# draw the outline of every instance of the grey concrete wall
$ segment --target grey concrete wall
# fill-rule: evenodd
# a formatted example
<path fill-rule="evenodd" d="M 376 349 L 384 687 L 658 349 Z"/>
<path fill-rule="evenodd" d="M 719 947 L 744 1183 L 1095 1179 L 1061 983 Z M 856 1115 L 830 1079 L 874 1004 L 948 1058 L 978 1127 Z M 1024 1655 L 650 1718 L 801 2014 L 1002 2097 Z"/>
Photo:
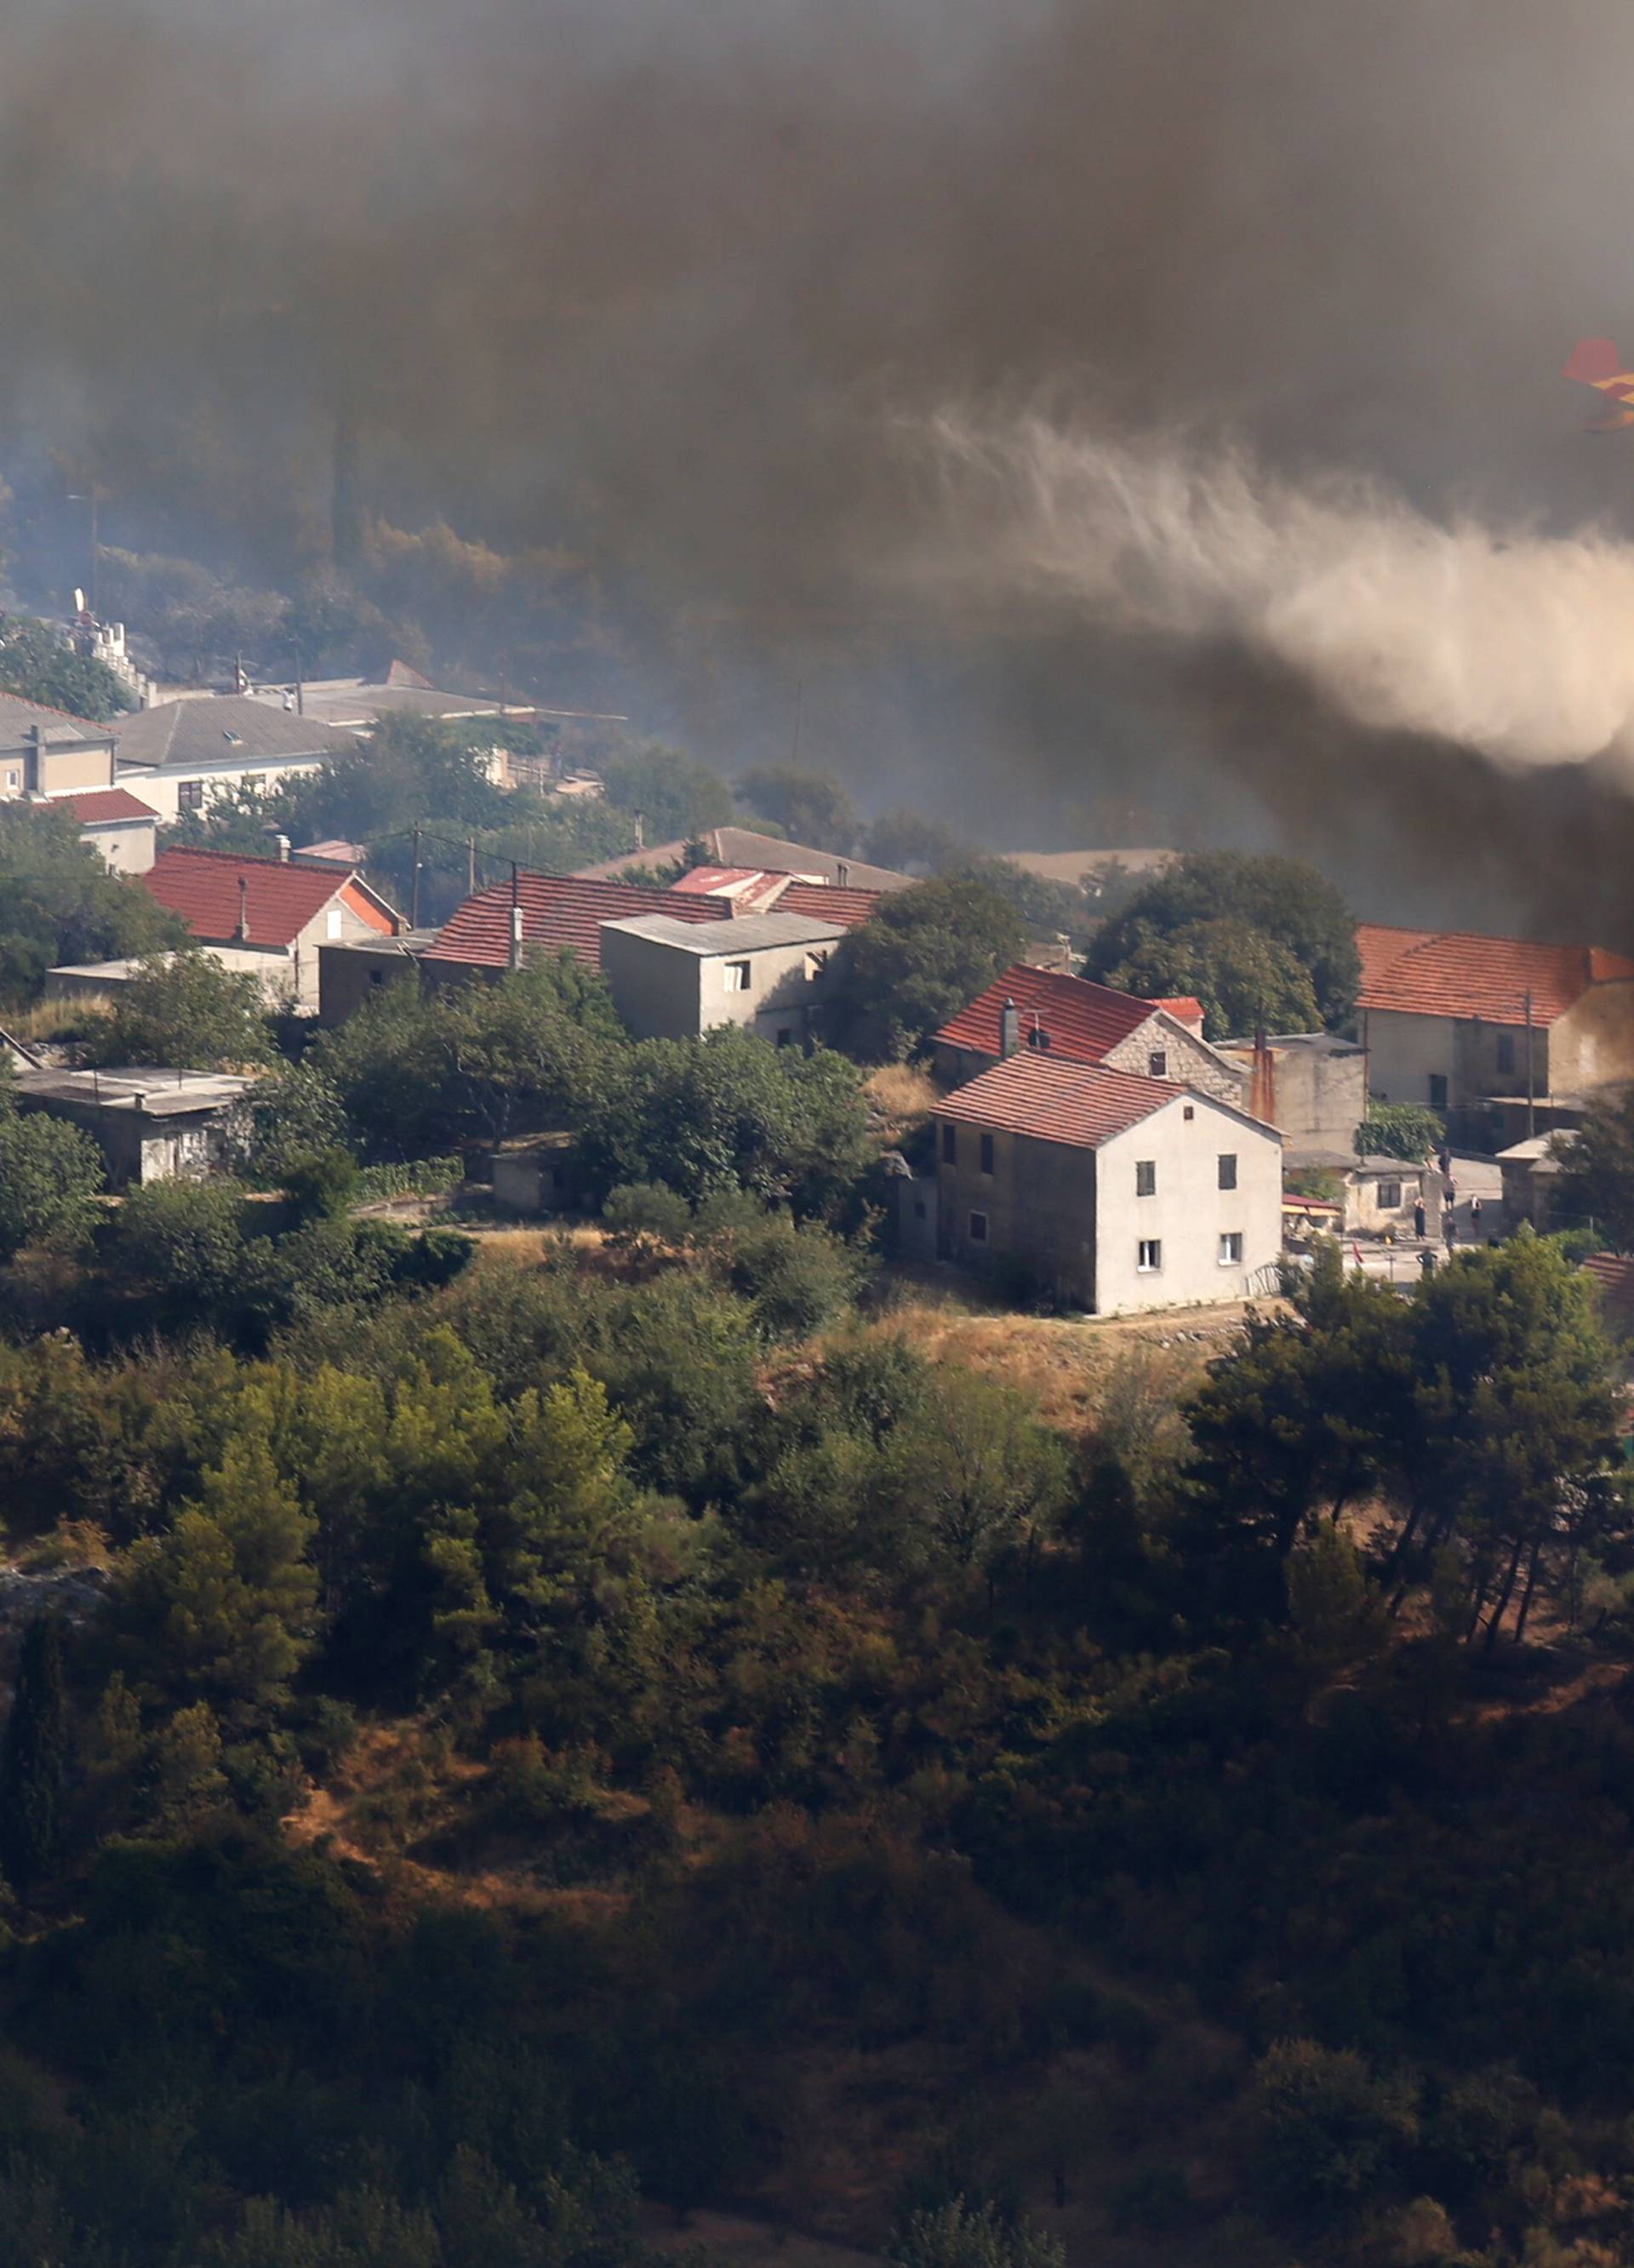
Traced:
<path fill-rule="evenodd" d="M 359 1010 L 375 994 L 393 983 L 417 980 L 418 962 L 382 941 L 379 951 L 356 950 L 320 942 L 315 954 L 318 965 L 318 1018 L 320 1025 L 337 1025 Z"/>
<path fill-rule="evenodd" d="M 1594 987 L 1557 1020 L 1549 1036 L 1549 1064 L 1558 1093 L 1588 1094 L 1605 1086 L 1634 1080 L 1634 982 L 1621 981 Z"/>
<path fill-rule="evenodd" d="M 797 1045 L 815 1032 L 827 996 L 827 969 L 813 977 L 807 971 L 833 947 L 823 943 L 769 946 L 705 956 L 670 943 L 608 926 L 601 932 L 601 967 L 621 1017 L 637 1037 L 685 1037 L 732 1024 L 755 1030 L 775 1043 L 785 1034 Z M 728 990 L 726 978 L 729 964 L 748 963 L 748 990 Z"/>
<path fill-rule="evenodd" d="M 608 926 L 600 931 L 601 969 L 618 1013 L 637 1038 L 674 1038 L 694 1036 L 703 1027 L 702 979 L 707 964 L 702 958 L 662 941 Z"/>
<path fill-rule="evenodd" d="M 938 1244 L 944 1258 L 985 1273 L 1007 1258 L 1022 1262 L 1044 1286 L 1065 1300 L 1090 1308 L 1094 1305 L 1096 1214 L 1096 1153 L 996 1130 L 992 1132 L 993 1171 L 981 1171 L 982 1130 L 964 1124 L 955 1127 L 956 1158 L 951 1164 L 943 1158 L 943 1122 L 937 1122 Z M 970 1214 L 985 1214 L 989 1236 L 982 1242 L 970 1234 Z"/>

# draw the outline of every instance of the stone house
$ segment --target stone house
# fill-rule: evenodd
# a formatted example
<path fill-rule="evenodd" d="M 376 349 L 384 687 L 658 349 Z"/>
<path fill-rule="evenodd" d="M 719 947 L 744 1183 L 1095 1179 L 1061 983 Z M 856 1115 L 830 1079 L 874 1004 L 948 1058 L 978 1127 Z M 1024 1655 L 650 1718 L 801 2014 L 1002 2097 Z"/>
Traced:
<path fill-rule="evenodd" d="M 1234 1039 L 1219 1043 L 1218 1052 L 1240 1069 L 1247 1081 L 1245 1091 L 1253 1114 L 1277 1126 L 1292 1147 L 1351 1155 L 1368 1102 L 1368 1055 L 1361 1045 L 1323 1031 Z"/>
<path fill-rule="evenodd" d="M 956 1087 L 1016 1053 L 1081 1064 L 1100 1064 L 1137 1076 L 1174 1082 L 1235 1106 L 1245 1099 L 1243 1070 L 1201 1036 L 1202 1012 L 1196 1001 L 1147 1001 L 1085 979 L 1015 963 L 933 1036 L 933 1070 L 941 1082 Z"/>
<path fill-rule="evenodd" d="M 244 1099 L 254 1083 L 251 1078 L 151 1066 L 98 1071 L 25 1070 L 16 1074 L 11 1089 L 18 1112 L 40 1112 L 78 1126 L 92 1136 L 103 1153 L 110 1188 L 119 1189 L 170 1178 L 201 1178 L 221 1167 L 242 1124 Z"/>
<path fill-rule="evenodd" d="M 1634 961 L 1594 947 L 1556 946 L 1459 932 L 1436 932 L 1362 924 L 1357 932 L 1363 975 L 1358 998 L 1362 1042 L 1368 1051 L 1371 1093 L 1377 1101 L 1426 1105 L 1447 1118 L 1454 1137 L 1493 1148 L 1579 1122 L 1586 1100 L 1634 1079 Z"/>
<path fill-rule="evenodd" d="M 296 1007 L 314 1012 L 319 1005 L 319 946 L 354 939 L 389 939 L 401 926 L 394 909 L 359 878 L 328 866 L 307 867 L 284 859 L 248 858 L 239 854 L 179 847 L 166 850 L 140 880 L 158 902 L 180 917 L 201 946 L 258 956 L 266 968 L 269 989 L 283 990 Z"/>
<path fill-rule="evenodd" d="M 934 1116 L 940 1256 L 977 1270 L 1013 1263 L 1061 1298 L 1100 1314 L 1235 1300 L 1270 1286 L 1281 1248 L 1281 1137 L 1232 1103 L 1143 1075 L 1022 1051 L 1002 1059 L 944 1099 Z"/>
<path fill-rule="evenodd" d="M 601 926 L 600 962 L 615 1008 L 637 1038 L 681 1038 L 732 1024 L 754 1031 L 778 1046 L 802 1046 L 819 1036 L 829 996 L 829 958 L 845 933 L 843 927 L 806 916 L 774 911 L 696 923 L 656 914 L 609 922 Z"/>

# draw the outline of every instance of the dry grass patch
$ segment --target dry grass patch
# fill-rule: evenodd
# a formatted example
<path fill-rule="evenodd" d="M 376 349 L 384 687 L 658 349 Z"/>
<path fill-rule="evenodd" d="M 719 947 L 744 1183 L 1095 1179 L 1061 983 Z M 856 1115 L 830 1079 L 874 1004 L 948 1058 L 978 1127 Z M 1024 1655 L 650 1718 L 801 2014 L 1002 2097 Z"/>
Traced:
<path fill-rule="evenodd" d="M 942 1090 L 926 1070 L 913 1064 L 897 1064 L 877 1066 L 869 1075 L 864 1089 L 869 1103 L 883 1122 L 883 1131 L 894 1142 L 924 1124 L 942 1099 Z"/>

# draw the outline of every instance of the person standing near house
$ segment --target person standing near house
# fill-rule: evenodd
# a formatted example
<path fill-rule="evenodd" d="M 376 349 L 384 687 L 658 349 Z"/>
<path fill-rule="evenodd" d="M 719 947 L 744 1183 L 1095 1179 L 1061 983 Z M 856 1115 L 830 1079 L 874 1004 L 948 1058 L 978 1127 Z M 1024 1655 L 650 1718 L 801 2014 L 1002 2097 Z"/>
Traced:
<path fill-rule="evenodd" d="M 1444 1208 L 1443 1225 L 1446 1242 L 1450 1252 L 1457 1241 L 1457 1226 L 1454 1204 L 1450 1197 Z"/>
<path fill-rule="evenodd" d="M 1483 1213 L 1482 1200 L 1478 1195 L 1473 1195 L 1469 1202 L 1468 1217 L 1472 1241 L 1479 1237 Z"/>
<path fill-rule="evenodd" d="M 1413 1211 L 1414 1232 L 1416 1238 L 1421 1241 L 1424 1238 L 1426 1231 L 1426 1208 L 1422 1187 L 1414 1202 Z"/>

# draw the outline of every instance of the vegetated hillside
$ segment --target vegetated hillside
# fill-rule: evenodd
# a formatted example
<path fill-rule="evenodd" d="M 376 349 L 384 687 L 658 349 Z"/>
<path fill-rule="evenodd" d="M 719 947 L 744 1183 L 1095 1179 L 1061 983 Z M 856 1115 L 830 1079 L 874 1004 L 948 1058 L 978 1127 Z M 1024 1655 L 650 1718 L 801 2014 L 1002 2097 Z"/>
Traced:
<path fill-rule="evenodd" d="M 20 1675 L 0 1756 L 0 1848 L 10 1882 L 0 2258 L 175 2268 L 632 2261 L 638 2194 L 676 2213 L 725 2204 L 935 2268 L 1078 2260 L 1614 2262 L 1630 2242 L 1634 1737 L 1620 1661 L 1630 1510 L 1608 1469 L 1616 1378 L 1582 1286 L 1546 1242 L 1470 1255 L 1404 1300 L 1320 1270 L 1291 1314 L 1202 1347 L 1081 1331 L 1089 1356 L 1041 1424 L 1027 1393 L 978 1366 L 997 1320 L 893 1312 L 843 1240 L 732 1200 L 665 1221 L 651 1196 L 614 1204 L 608 1238 L 399 1271 L 360 1296 L 298 1303 L 244 1349 L 195 1337 L 161 1300 L 127 1351 L 94 1359 L 63 1334 L 0 1346 L 0 1492 L 8 1509 Z M 1513 1632 L 1548 1620 L 1548 1653 L 1518 1653 Z M 1343 1530 L 1365 1508 L 1365 1561 Z"/>

